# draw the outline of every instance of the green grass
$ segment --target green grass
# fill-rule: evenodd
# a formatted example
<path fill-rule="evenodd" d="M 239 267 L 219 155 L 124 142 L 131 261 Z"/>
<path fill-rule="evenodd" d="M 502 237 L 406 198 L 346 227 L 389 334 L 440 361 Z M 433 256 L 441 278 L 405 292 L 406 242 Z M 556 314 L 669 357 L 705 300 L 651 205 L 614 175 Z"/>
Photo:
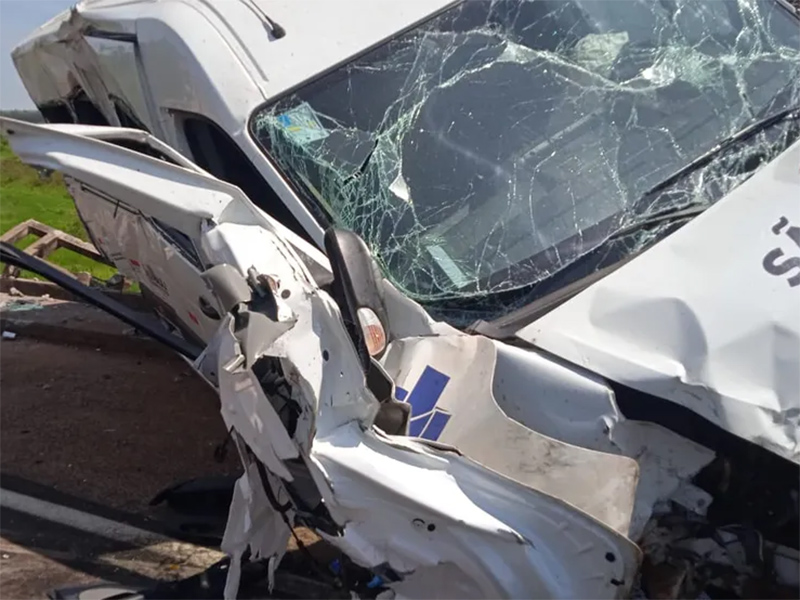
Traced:
<path fill-rule="evenodd" d="M 87 241 L 86 233 L 60 175 L 54 174 L 43 179 L 37 170 L 22 163 L 13 153 L 6 139 L 0 137 L 0 234 L 4 233 L 14 226 L 28 219 L 33 219 Z M 117 271 L 113 268 L 99 263 L 65 249 L 59 249 L 48 257 L 48 260 L 73 272 L 87 271 L 99 279 L 105 280 Z M 35 240 L 35 236 L 28 236 L 16 245 L 22 249 Z"/>

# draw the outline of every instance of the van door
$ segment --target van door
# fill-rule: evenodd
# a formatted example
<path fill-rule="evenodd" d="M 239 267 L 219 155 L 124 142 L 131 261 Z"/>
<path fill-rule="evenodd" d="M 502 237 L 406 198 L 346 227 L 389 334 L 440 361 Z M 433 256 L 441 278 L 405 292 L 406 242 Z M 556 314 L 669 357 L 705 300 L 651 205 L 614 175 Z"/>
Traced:
<path fill-rule="evenodd" d="M 75 125 L 36 125 L 3 118 L 0 123 L 13 149 L 24 162 L 62 172 L 79 214 L 96 246 L 125 276 L 141 283 L 173 312 L 178 322 L 172 324 L 205 345 L 219 325 L 220 310 L 200 275 L 208 266 L 219 262 L 219 255 L 212 260 L 204 233 L 219 223 L 254 224 L 271 229 L 269 218 L 255 209 L 240 189 L 213 177 L 149 134 L 129 129 Z M 131 149 L 136 146 L 151 150 L 147 153 Z"/>

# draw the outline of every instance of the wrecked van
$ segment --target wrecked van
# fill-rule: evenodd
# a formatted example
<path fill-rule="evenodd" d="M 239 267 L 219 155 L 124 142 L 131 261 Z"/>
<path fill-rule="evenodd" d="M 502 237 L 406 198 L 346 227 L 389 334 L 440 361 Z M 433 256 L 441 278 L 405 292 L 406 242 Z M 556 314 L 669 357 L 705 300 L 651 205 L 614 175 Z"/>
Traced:
<path fill-rule="evenodd" d="M 219 393 L 223 419 L 233 432 L 246 472 L 237 483 L 223 546 L 233 558 L 225 596 L 234 597 L 244 556 L 278 566 L 294 525 L 307 525 L 382 582 L 371 593 L 402 597 L 728 597 L 794 595 L 798 587 L 798 442 L 800 338 L 796 290 L 800 283 L 800 20 L 792 7 L 779 0 L 640 2 L 549 1 L 310 4 L 302 11 L 278 1 L 206 2 L 85 2 L 43 26 L 14 51 L 14 62 L 49 126 L 2 120 L 13 149 L 25 162 L 62 172 L 92 241 L 127 277 L 138 281 L 164 325 L 155 335 L 183 354 Z M 43 271 L 43 266 L 5 246 L 3 258 Z"/>

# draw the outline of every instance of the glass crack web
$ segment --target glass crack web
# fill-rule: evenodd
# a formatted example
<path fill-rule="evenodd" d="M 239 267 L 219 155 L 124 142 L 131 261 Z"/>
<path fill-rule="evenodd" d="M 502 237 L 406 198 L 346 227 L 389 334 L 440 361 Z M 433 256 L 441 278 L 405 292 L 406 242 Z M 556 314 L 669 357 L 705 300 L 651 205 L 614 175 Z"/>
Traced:
<path fill-rule="evenodd" d="M 479 1 L 463 3 L 259 111 L 253 122 L 254 134 L 295 187 L 337 225 L 355 231 L 365 240 L 388 280 L 437 316 L 461 326 L 477 318 L 493 318 L 537 299 L 651 244 L 676 225 L 668 220 L 623 237 L 614 234 L 669 208 L 709 206 L 786 147 L 797 128 L 796 122 L 783 123 L 736 147 L 660 194 L 648 196 L 645 192 L 727 137 L 767 114 L 800 103 L 800 28 L 783 7 L 771 0 Z"/>

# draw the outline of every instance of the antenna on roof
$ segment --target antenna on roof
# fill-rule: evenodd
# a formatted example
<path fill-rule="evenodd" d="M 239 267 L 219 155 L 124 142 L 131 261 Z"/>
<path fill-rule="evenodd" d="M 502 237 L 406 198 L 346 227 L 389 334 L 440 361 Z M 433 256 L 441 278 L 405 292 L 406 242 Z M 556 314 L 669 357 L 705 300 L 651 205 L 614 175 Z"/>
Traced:
<path fill-rule="evenodd" d="M 280 39 L 286 35 L 286 31 L 282 26 L 272 19 L 252 0 L 240 0 L 245 4 L 258 16 L 267 24 L 275 40 L 276 39 Z"/>

